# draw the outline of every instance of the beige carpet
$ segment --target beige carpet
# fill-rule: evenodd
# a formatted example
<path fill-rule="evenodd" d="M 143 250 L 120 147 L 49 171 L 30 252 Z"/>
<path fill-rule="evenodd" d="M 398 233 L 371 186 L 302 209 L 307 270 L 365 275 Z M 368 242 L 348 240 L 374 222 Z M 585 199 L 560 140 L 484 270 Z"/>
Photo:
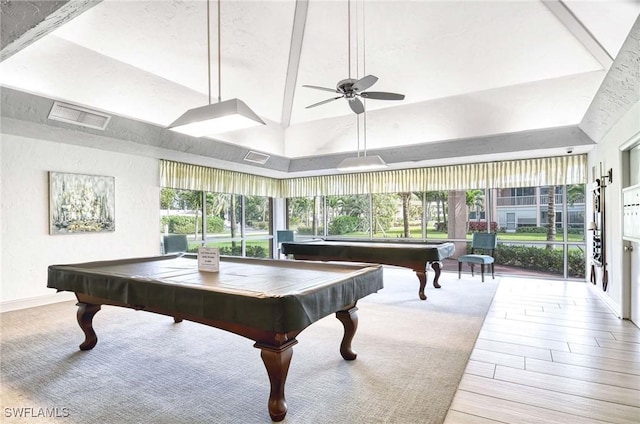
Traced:
<path fill-rule="evenodd" d="M 72 301 L 1 314 L 1 421 L 8 423 L 270 423 L 267 409 L 268 379 L 258 350 L 252 347 L 252 341 L 220 330 L 189 322 L 174 325 L 171 318 L 122 308 L 104 307 L 95 317 L 94 324 L 99 340 L 95 348 L 87 353 L 77 350 L 83 335 L 75 320 L 76 307 Z M 418 280 L 411 270 L 385 267 L 385 289 L 359 302 L 359 328 L 352 345 L 358 353 L 357 361 L 343 361 L 338 351 L 343 329 L 334 315 L 319 321 L 300 334 L 294 352 L 286 387 L 286 396 L 289 410 L 284 423 L 438 423 L 443 421 L 497 286 L 498 279 L 481 283 L 479 277 L 458 279 L 456 274 L 442 273 L 442 289 L 427 288 L 428 301 L 420 301 L 417 296 Z M 35 415 L 57 413 L 58 418 L 34 417 L 19 419 L 14 416 L 19 413 Z"/>

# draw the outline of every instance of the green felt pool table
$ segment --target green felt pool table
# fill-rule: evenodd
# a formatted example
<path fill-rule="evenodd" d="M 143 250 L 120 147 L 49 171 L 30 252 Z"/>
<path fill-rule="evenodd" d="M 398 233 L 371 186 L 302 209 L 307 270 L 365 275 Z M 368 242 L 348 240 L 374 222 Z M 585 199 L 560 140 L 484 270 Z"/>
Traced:
<path fill-rule="evenodd" d="M 421 300 L 426 300 L 425 289 L 427 280 L 426 269 L 429 264 L 435 273 L 433 284 L 435 288 L 440 288 L 439 279 L 441 272 L 441 261 L 455 254 L 455 245 L 449 242 L 439 243 L 425 243 L 390 241 L 382 240 L 378 241 L 345 239 L 329 239 L 294 242 L 283 242 L 280 247 L 283 254 L 292 256 L 298 260 L 335 261 L 361 262 L 383 264 L 409 268 L 416 273 L 420 284 L 418 293 Z"/>
<path fill-rule="evenodd" d="M 199 272 L 195 255 L 168 255 L 165 256 L 49 266 L 47 286 L 58 290 L 74 292 L 78 300 L 77 320 L 86 337 L 80 350 L 90 350 L 97 345 L 97 336 L 93 328 L 93 318 L 103 305 L 113 305 L 172 316 L 177 323 L 185 319 L 232 332 L 255 341 L 254 347 L 260 349 L 270 382 L 268 409 L 273 421 L 282 421 L 287 411 L 284 389 L 292 354 L 292 346 L 297 343 L 296 336 L 308 326 L 333 312 L 343 325 L 345 331 L 339 351 L 345 360 L 353 360 L 357 356 L 350 346 L 357 328 L 356 304 L 358 300 L 383 288 L 382 267 L 350 264 L 328 264 L 221 256 L 219 273 Z"/>

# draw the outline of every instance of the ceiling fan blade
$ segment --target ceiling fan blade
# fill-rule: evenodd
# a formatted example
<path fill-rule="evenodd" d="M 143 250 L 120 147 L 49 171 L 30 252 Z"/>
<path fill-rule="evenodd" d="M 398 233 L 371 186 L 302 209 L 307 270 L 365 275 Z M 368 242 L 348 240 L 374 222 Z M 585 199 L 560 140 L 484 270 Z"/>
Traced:
<path fill-rule="evenodd" d="M 302 87 L 312 88 L 315 89 L 336 93 L 339 91 L 335 89 L 322 87 L 309 85 L 303 85 Z"/>
<path fill-rule="evenodd" d="M 353 99 L 349 99 L 349 105 L 353 111 L 357 114 L 359 114 L 364 113 L 365 109 L 363 104 L 360 100 L 356 98 L 351 98 Z"/>
<path fill-rule="evenodd" d="M 353 91 L 360 91 L 365 90 L 370 87 L 377 82 L 378 78 L 372 75 L 368 75 L 356 81 L 352 86 Z"/>
<path fill-rule="evenodd" d="M 363 92 L 359 94 L 364 98 L 370 99 L 385 100 L 404 100 L 405 95 L 396 93 L 384 92 Z"/>
<path fill-rule="evenodd" d="M 338 96 L 338 97 L 327 99 L 317 103 L 310 105 L 306 107 L 307 109 L 310 108 L 318 106 L 335 100 L 342 98 L 342 96 Z"/>

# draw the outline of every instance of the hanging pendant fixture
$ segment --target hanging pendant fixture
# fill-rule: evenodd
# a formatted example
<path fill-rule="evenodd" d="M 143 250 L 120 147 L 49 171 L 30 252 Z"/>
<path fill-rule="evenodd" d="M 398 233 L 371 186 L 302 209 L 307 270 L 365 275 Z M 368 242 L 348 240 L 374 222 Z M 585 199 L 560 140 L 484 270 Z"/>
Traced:
<path fill-rule="evenodd" d="M 217 1 L 218 10 L 217 17 L 218 39 L 218 103 L 211 104 L 211 53 L 210 30 L 210 0 L 207 0 L 207 52 L 208 74 L 208 93 L 209 105 L 195 108 L 188 110 L 175 121 L 166 128 L 195 137 L 209 136 L 265 124 L 266 123 L 241 100 L 236 98 L 224 101 L 221 100 L 221 37 L 220 0 Z"/>
<path fill-rule="evenodd" d="M 366 110 L 366 98 L 363 98 L 361 114 L 356 114 L 357 124 L 357 156 L 344 159 L 337 167 L 338 171 L 346 172 L 355 171 L 353 172 L 372 170 L 386 168 L 388 164 L 378 155 L 373 155 L 367 156 L 367 133 Z M 363 40 L 362 45 L 363 55 L 363 74 L 366 74 L 365 63 L 365 28 L 364 3 L 363 1 L 362 12 L 362 22 Z M 362 116 L 363 122 L 363 144 L 364 148 L 361 156 L 360 147 L 360 116 Z M 349 41 L 351 38 L 351 33 L 350 28 L 351 24 L 350 13 L 350 0 L 348 4 L 349 11 L 348 15 L 349 23 Z M 351 73 L 350 49 L 349 48 L 349 76 Z M 358 46 L 357 31 L 356 27 L 356 47 Z M 357 21 L 357 12 L 356 19 Z"/>

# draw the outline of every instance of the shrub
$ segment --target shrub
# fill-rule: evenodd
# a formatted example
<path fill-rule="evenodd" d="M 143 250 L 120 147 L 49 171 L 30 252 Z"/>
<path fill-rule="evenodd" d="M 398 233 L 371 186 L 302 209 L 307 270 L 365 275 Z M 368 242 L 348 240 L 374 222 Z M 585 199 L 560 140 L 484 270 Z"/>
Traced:
<path fill-rule="evenodd" d="M 267 250 L 263 247 L 258 245 L 250 245 L 246 247 L 246 257 L 263 258 L 267 258 L 268 254 Z M 220 247 L 220 254 L 230 256 L 242 256 L 242 248 L 240 242 L 234 246 L 226 246 Z"/>
<path fill-rule="evenodd" d="M 495 262 L 502 265 L 512 266 L 530 270 L 554 273 L 563 275 L 563 253 L 562 249 L 548 249 L 532 246 L 519 246 L 499 245 L 494 254 Z M 583 251 L 574 249 L 569 251 L 568 258 L 569 267 L 568 276 L 582 278 L 585 274 L 585 257 Z"/>
<path fill-rule="evenodd" d="M 298 226 L 296 229 L 296 233 L 302 235 L 314 235 L 313 232 L 313 228 L 308 226 Z M 320 226 L 317 229 L 318 236 L 319 235 L 323 235 L 324 233 L 324 227 Z"/>
<path fill-rule="evenodd" d="M 267 258 L 268 256 L 267 251 L 264 247 L 257 245 L 250 245 L 246 247 L 246 257 L 261 258 Z"/>
<path fill-rule="evenodd" d="M 256 230 L 267 230 L 269 225 L 268 222 L 260 221 L 250 221 L 252 222 L 247 222 L 247 226 L 252 228 Z"/>
<path fill-rule="evenodd" d="M 207 233 L 219 233 L 223 232 L 224 228 L 224 221 L 221 217 L 217 216 L 208 216 L 207 219 Z"/>
<path fill-rule="evenodd" d="M 172 234 L 193 234 L 195 230 L 195 216 L 177 215 L 171 215 L 161 217 L 161 227 L 160 231 L 164 233 L 164 226 L 168 224 L 168 232 Z M 218 233 L 223 231 L 224 227 L 224 220 L 218 216 L 207 216 L 207 233 Z M 198 227 L 201 228 L 201 217 L 198 215 Z"/>
<path fill-rule="evenodd" d="M 521 226 L 516 228 L 516 233 L 522 233 L 547 234 L 547 226 L 535 227 L 525 227 Z M 584 231 L 583 228 L 568 228 L 567 231 L 568 234 L 583 234 Z M 557 233 L 560 234 L 563 232 L 563 228 L 557 228 Z"/>
<path fill-rule="evenodd" d="M 194 233 L 194 224 L 195 216 L 173 215 L 161 217 L 162 226 L 168 225 L 168 232 L 172 234 L 190 234 Z M 200 223 L 200 220 L 197 221 Z"/>
<path fill-rule="evenodd" d="M 487 222 L 485 221 L 470 221 L 468 227 L 470 232 L 486 232 L 487 230 Z M 498 226 L 497 227 L 497 222 L 493 221 L 491 223 L 491 232 L 497 232 Z"/>
<path fill-rule="evenodd" d="M 351 233 L 357 231 L 360 226 L 360 218 L 353 216 L 340 216 L 335 218 L 330 222 L 329 227 L 329 233 L 332 235 L 341 235 Z"/>
<path fill-rule="evenodd" d="M 530 233 L 539 234 L 546 234 L 547 232 L 547 228 L 545 227 L 526 227 L 520 226 L 516 228 L 516 233 L 525 233 L 532 234 Z"/>

